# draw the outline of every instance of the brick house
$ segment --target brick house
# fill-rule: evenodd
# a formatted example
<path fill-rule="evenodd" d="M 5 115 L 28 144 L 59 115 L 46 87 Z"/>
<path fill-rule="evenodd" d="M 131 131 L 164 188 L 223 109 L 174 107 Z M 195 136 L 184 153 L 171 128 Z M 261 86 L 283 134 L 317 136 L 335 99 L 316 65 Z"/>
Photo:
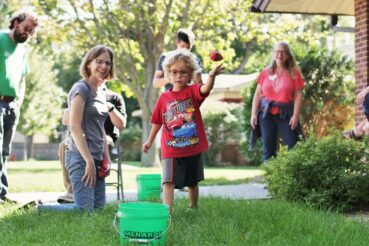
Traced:
<path fill-rule="evenodd" d="M 254 12 L 273 13 L 311 14 L 328 15 L 332 16 L 331 24 L 335 25 L 339 16 L 355 16 L 355 26 L 354 30 L 355 34 L 355 71 L 356 93 L 357 93 L 367 86 L 369 82 L 369 0 L 332 0 L 328 1 L 314 0 L 254 0 L 250 11 Z M 364 119 L 362 108 L 360 105 L 356 105 L 356 113 L 355 117 L 357 123 Z M 343 31 L 348 31 L 343 28 L 342 28 Z"/>

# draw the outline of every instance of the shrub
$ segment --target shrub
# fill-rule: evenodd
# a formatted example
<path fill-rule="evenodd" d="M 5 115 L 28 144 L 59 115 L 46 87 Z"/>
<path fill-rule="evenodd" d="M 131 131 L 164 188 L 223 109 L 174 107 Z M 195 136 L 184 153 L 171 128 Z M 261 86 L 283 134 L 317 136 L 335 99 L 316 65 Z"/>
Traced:
<path fill-rule="evenodd" d="M 246 88 L 243 92 L 243 100 L 244 102 L 242 110 L 242 121 L 241 119 L 242 129 L 241 134 L 243 137 L 241 141 L 239 149 L 248 163 L 251 165 L 256 166 L 260 165 L 262 162 L 262 147 L 261 140 L 258 140 L 256 144 L 252 150 L 249 150 L 249 145 L 250 141 L 249 136 L 251 129 L 251 124 L 250 122 L 252 106 L 253 96 L 255 92 L 257 86 L 256 82 Z"/>
<path fill-rule="evenodd" d="M 347 129 L 353 127 L 354 121 L 355 80 L 354 79 L 354 66 L 353 61 L 336 50 L 329 51 L 323 47 L 312 46 L 308 49 L 300 46 L 296 50 L 296 58 L 299 63 L 302 73 L 305 79 L 305 86 L 303 90 L 304 102 L 301 114 L 301 119 L 303 123 L 303 127 L 306 133 L 313 133 L 321 137 L 328 135 L 331 129 Z"/>
<path fill-rule="evenodd" d="M 121 156 L 123 161 L 140 161 L 141 155 L 141 140 L 142 130 L 139 125 L 133 125 L 135 126 L 131 126 L 127 129 L 122 131 L 120 135 L 120 142 L 122 151 Z"/>
<path fill-rule="evenodd" d="M 290 151 L 283 147 L 276 158 L 271 160 L 263 166 L 266 172 L 266 178 L 268 185 L 268 189 L 273 197 L 291 201 L 296 201 L 303 202 L 311 206 L 318 208 L 347 211 L 368 206 L 369 198 L 369 179 L 368 175 L 369 171 L 369 161 L 368 140 L 361 141 L 347 140 L 342 138 L 337 132 L 331 136 L 320 139 L 312 137 L 304 142 L 300 142 Z"/>
<path fill-rule="evenodd" d="M 217 165 L 217 157 L 221 151 L 221 150 L 225 148 L 227 143 L 239 143 L 239 120 L 238 113 L 240 106 L 236 104 L 217 101 L 205 101 L 201 107 L 201 110 L 204 122 L 205 129 L 208 141 L 210 146 L 208 150 L 204 155 L 206 165 L 211 166 Z"/>

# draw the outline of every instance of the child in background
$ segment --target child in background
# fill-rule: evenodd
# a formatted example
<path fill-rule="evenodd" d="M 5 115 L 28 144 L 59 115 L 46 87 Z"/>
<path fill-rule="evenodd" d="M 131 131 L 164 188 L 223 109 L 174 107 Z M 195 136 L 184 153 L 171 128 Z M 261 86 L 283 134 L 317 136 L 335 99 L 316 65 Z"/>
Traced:
<path fill-rule="evenodd" d="M 170 211 L 172 210 L 174 195 L 174 188 L 181 188 L 188 186 L 189 197 L 190 201 L 189 208 L 197 208 L 198 195 L 199 193 L 198 182 L 204 179 L 204 170 L 202 160 L 202 152 L 208 150 L 208 144 L 204 128 L 200 111 L 200 106 L 213 88 L 215 77 L 221 73 L 224 68 L 221 64 L 217 65 L 209 74 L 207 84 L 191 84 L 198 71 L 199 66 L 194 57 L 187 49 L 172 51 L 165 59 L 163 64 L 164 70 L 164 75 L 168 81 L 173 84 L 173 89 L 169 89 L 160 96 L 156 104 L 151 117 L 152 128 L 147 141 L 143 145 L 143 150 L 146 154 L 163 124 L 161 143 L 162 157 L 162 165 L 163 203 L 169 205 Z"/>

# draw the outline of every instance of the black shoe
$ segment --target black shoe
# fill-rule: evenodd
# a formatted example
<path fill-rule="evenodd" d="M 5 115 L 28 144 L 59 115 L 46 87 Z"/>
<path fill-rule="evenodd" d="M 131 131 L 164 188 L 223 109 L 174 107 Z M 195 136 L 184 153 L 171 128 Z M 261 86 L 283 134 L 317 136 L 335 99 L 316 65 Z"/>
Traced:
<path fill-rule="evenodd" d="M 0 203 L 6 203 L 13 204 L 17 204 L 18 202 L 14 200 L 12 200 L 5 196 L 1 196 L 0 199 L 1 202 Z"/>
<path fill-rule="evenodd" d="M 110 153 L 111 160 L 115 160 L 118 159 L 118 155 L 119 157 L 118 153 L 118 149 L 115 147 L 113 147 L 110 152 Z"/>
<path fill-rule="evenodd" d="M 27 209 L 31 209 L 37 206 L 37 205 L 41 205 L 43 204 L 41 200 L 34 200 L 27 202 L 21 205 L 18 209 L 20 210 Z"/>

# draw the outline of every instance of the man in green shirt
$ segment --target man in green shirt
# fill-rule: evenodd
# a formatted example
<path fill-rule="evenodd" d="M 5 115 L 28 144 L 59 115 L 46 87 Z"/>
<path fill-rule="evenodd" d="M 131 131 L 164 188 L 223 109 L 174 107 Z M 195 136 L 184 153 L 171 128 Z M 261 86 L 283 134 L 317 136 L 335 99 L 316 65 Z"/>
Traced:
<path fill-rule="evenodd" d="M 37 18 L 33 13 L 26 11 L 17 12 L 11 19 L 9 27 L 10 31 L 0 31 L 0 203 L 8 201 L 7 197 L 8 183 L 6 172 L 6 159 L 10 152 L 11 142 L 15 132 L 19 117 L 20 107 L 23 101 L 25 90 L 25 80 L 24 78 L 28 71 L 28 64 L 26 59 L 26 55 L 24 43 L 32 36 L 37 25 Z"/>

